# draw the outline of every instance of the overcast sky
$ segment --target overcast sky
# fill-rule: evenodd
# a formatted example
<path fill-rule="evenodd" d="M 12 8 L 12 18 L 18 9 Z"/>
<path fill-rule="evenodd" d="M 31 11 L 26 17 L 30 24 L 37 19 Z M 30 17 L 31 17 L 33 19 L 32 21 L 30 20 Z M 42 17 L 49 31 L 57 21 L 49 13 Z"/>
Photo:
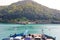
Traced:
<path fill-rule="evenodd" d="M 60 10 L 60 0 L 33 0 L 41 4 L 51 8 Z M 14 2 L 21 1 L 19 0 L 0 0 L 0 5 L 9 5 Z"/>

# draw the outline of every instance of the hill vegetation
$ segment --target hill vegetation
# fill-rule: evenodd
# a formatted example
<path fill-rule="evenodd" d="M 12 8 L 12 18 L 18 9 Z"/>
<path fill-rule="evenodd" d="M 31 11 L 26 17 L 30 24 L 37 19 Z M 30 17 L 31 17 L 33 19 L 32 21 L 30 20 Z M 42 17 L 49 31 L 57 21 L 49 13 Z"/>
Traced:
<path fill-rule="evenodd" d="M 51 9 L 42 5 L 37 3 L 33 1 L 20 1 L 18 2 L 17 2 L 7 6 L 0 6 L 0 22 L 3 23 L 15 23 L 25 21 L 37 21 L 38 22 L 39 20 L 39 23 L 60 23 L 60 11 L 59 10 Z"/>

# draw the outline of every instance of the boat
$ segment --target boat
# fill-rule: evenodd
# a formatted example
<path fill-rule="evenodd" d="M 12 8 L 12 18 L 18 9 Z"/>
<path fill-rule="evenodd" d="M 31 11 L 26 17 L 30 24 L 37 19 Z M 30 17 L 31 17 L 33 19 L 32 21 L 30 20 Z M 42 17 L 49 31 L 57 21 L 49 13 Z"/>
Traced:
<path fill-rule="evenodd" d="M 15 34 L 7 38 L 1 39 L 4 40 L 54 40 L 56 39 L 52 37 L 47 35 L 38 34 L 34 34 L 24 35 L 19 34 Z"/>
<path fill-rule="evenodd" d="M 32 34 L 24 35 L 22 32 L 21 34 L 17 34 L 11 35 L 7 38 L 1 39 L 4 40 L 55 40 L 55 38 L 44 34 L 45 35 L 39 34 Z"/>
<path fill-rule="evenodd" d="M 25 32 L 18 34 L 16 34 L 16 33 L 12 35 L 10 34 L 11 35 L 7 38 L 1 39 L 4 40 L 55 40 L 55 37 L 50 36 L 45 34 L 28 34 L 28 30 L 25 31 Z"/>

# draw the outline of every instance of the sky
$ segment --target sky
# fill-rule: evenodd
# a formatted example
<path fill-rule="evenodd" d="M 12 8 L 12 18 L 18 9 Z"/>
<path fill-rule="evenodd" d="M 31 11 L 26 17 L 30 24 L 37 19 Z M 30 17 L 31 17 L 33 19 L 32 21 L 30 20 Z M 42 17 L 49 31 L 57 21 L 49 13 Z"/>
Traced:
<path fill-rule="evenodd" d="M 50 8 L 56 9 L 60 10 L 60 0 L 33 0 L 41 4 Z M 0 6 L 9 5 L 12 3 L 19 1 L 21 0 L 0 0 Z"/>

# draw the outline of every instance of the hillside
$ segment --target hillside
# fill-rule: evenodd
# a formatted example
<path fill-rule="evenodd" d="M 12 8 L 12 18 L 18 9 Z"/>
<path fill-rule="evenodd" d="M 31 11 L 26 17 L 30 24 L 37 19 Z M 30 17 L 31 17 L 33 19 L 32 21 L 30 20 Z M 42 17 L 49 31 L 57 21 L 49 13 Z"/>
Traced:
<path fill-rule="evenodd" d="M 33 1 L 20 1 L 18 2 L 17 2 L 7 6 L 0 6 L 0 22 L 3 23 L 17 23 L 23 21 L 36 21 L 40 23 L 60 23 L 60 11 L 59 10 L 51 9 L 42 5 L 37 3 Z"/>

